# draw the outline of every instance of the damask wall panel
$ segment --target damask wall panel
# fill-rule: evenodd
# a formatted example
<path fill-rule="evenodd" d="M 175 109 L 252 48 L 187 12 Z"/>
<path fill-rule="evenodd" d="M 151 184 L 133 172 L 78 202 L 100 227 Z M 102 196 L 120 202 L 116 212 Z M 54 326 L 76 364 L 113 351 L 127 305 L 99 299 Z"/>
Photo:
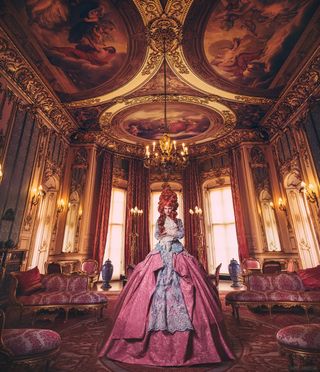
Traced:
<path fill-rule="evenodd" d="M 4 164 L 4 176 L 3 181 L 0 187 L 0 211 L 1 215 L 0 228 L 0 240 L 12 239 L 16 243 L 17 243 L 25 206 L 36 153 L 39 133 L 39 130 L 35 122 L 33 115 L 24 108 L 20 107 L 16 115 L 6 157 Z"/>
<path fill-rule="evenodd" d="M 320 179 L 320 104 L 317 105 L 310 110 L 310 112 L 306 122 L 304 126 L 308 140 L 309 145 L 312 153 L 315 166 L 318 177 Z"/>

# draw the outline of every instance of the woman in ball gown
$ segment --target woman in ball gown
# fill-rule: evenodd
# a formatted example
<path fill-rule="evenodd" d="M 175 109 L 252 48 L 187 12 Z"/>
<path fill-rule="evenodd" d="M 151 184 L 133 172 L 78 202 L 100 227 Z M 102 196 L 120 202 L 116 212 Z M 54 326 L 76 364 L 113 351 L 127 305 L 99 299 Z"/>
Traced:
<path fill-rule="evenodd" d="M 177 218 L 177 195 L 167 185 L 160 195 L 158 210 L 160 215 L 157 221 L 155 235 L 158 240 L 155 249 L 150 252 L 145 259 L 136 266 L 128 282 L 120 295 L 115 313 L 113 328 L 109 338 L 100 351 L 99 356 L 127 363 L 145 365 L 168 366 L 183 366 L 212 363 L 218 363 L 235 359 L 228 343 L 218 292 L 197 260 L 187 252 L 179 241 L 184 235 L 184 228 L 181 220 Z"/>

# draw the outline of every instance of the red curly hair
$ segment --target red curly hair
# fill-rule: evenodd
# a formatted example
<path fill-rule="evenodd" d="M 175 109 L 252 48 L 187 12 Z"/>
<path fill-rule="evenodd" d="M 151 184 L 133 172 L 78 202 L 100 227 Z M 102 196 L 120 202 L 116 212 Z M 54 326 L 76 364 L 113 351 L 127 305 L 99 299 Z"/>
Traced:
<path fill-rule="evenodd" d="M 177 195 L 171 188 L 169 184 L 165 184 L 162 191 L 159 199 L 158 208 L 160 215 L 157 221 L 158 227 L 160 234 L 164 232 L 164 225 L 166 217 L 166 216 L 164 212 L 164 208 L 165 206 L 169 206 L 173 209 L 172 210 L 169 217 L 177 224 L 177 216 L 178 200 Z"/>

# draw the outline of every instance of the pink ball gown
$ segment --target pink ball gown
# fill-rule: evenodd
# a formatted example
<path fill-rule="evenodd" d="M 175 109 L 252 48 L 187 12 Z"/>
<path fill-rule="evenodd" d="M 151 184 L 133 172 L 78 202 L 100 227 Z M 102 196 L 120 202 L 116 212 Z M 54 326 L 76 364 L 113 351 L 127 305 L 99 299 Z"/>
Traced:
<path fill-rule="evenodd" d="M 99 356 L 127 363 L 145 365 L 168 366 L 186 366 L 199 364 L 218 363 L 234 359 L 233 354 L 228 344 L 221 307 L 217 291 L 207 275 L 195 258 L 186 252 L 178 239 L 182 238 L 184 234 L 182 222 L 178 219 L 177 229 L 171 227 L 172 221 L 168 216 L 165 225 L 171 235 L 160 239 L 154 250 L 149 253 L 145 259 L 136 266 L 127 284 L 120 294 L 115 314 L 112 332 L 100 351 Z M 160 237 L 157 230 L 156 237 Z"/>

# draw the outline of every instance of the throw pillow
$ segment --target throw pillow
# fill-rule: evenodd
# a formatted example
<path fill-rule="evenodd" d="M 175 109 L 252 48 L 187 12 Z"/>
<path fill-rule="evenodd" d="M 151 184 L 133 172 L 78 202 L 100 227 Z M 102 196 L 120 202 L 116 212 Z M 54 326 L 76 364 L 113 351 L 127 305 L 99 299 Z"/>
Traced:
<path fill-rule="evenodd" d="M 317 266 L 309 269 L 298 270 L 297 273 L 301 279 L 306 290 L 307 289 L 312 290 L 316 289 L 320 289 L 320 265 Z"/>
<path fill-rule="evenodd" d="M 18 282 L 18 293 L 21 295 L 29 295 L 41 289 L 42 289 L 41 276 L 38 267 L 34 267 L 34 268 L 27 271 L 15 273 L 15 277 L 17 278 Z"/>

